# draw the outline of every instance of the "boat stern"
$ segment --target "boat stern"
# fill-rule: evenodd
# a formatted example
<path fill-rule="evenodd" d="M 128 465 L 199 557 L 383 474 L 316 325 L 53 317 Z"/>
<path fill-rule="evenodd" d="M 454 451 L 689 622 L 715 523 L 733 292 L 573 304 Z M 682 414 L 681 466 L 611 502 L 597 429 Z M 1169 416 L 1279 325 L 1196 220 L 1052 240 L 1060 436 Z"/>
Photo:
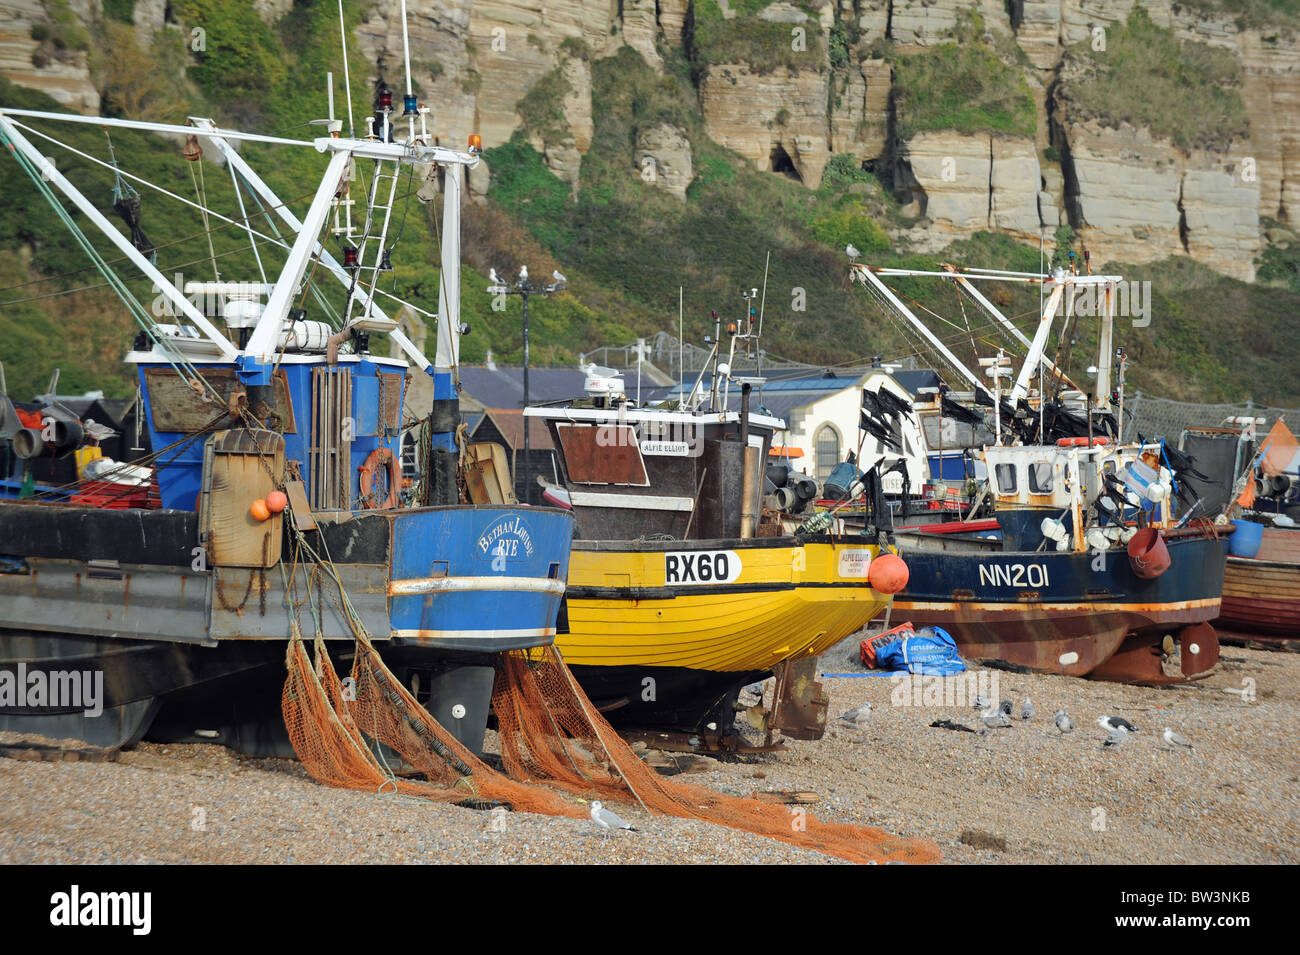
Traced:
<path fill-rule="evenodd" d="M 557 617 L 565 589 L 574 521 L 567 512 L 556 509 L 520 507 L 450 507 L 402 512 L 395 514 L 390 576 L 387 586 L 392 644 L 489 653 L 551 645 L 555 639 Z"/>

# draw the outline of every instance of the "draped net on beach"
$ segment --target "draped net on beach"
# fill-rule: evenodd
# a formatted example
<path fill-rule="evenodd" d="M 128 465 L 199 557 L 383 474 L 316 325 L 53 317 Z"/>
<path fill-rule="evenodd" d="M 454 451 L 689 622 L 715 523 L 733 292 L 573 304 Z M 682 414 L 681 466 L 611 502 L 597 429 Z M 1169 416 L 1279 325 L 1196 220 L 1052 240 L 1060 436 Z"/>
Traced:
<path fill-rule="evenodd" d="M 353 789 L 394 792 L 440 801 L 481 800 L 481 805 L 506 804 L 516 811 L 575 817 L 589 814 L 581 798 L 640 805 L 653 814 L 700 820 L 771 838 L 855 862 L 932 862 L 940 859 L 938 848 L 927 840 L 899 838 L 872 827 L 824 823 L 800 809 L 724 795 L 706 788 L 668 780 L 641 761 L 588 700 L 555 649 L 505 654 L 501 658 L 492 695 L 505 774 L 490 767 L 445 730 L 388 669 L 366 635 L 357 632 L 350 680 L 340 679 L 319 637 L 310 653 L 295 622 L 287 652 L 288 674 L 282 697 L 283 714 L 294 749 L 311 776 L 325 784 Z M 425 778 L 394 776 L 376 744 L 381 744 Z"/>

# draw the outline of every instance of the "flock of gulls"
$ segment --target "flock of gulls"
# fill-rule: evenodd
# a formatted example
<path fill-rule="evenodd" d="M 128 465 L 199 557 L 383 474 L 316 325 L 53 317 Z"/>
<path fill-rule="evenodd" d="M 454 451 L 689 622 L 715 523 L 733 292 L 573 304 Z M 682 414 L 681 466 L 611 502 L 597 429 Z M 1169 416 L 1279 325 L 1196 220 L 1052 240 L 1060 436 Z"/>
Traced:
<path fill-rule="evenodd" d="M 931 722 L 930 727 L 982 734 L 992 730 L 1005 729 L 1014 726 L 1014 706 L 1012 700 L 1004 699 L 995 704 L 988 698 L 977 695 L 972 703 L 984 728 L 978 730 L 958 720 L 946 718 Z M 1100 747 L 1106 749 L 1119 747 L 1127 741 L 1130 735 L 1138 733 L 1138 727 L 1124 717 L 1106 714 L 1097 718 L 1097 725 L 1107 733 Z M 862 726 L 871 716 L 871 704 L 866 702 L 840 715 L 837 721 L 848 726 Z M 1188 740 L 1166 726 L 1160 738 L 1167 748 L 1193 750 L 1193 746 Z M 1065 709 L 1057 709 L 1054 714 L 1054 725 L 1060 735 L 1072 733 L 1077 726 Z M 1032 721 L 1037 715 L 1032 701 L 1027 695 L 1019 708 L 1019 721 Z"/>
<path fill-rule="evenodd" d="M 1005 698 L 996 704 L 982 696 L 976 696 L 972 704 L 985 728 L 978 731 L 957 720 L 943 719 L 930 723 L 932 727 L 984 734 L 991 730 L 1013 727 L 1013 702 Z M 1116 748 L 1124 744 L 1131 735 L 1139 732 L 1138 727 L 1124 717 L 1106 714 L 1097 718 L 1097 725 L 1108 734 L 1101 745 L 1102 750 Z M 608 838 L 617 830 L 640 831 L 597 801 L 592 801 L 589 815 L 601 837 Z M 837 722 L 847 726 L 861 728 L 870 720 L 873 705 L 868 701 L 844 712 L 837 718 Z M 1193 744 L 1166 726 L 1160 738 L 1169 749 L 1194 749 Z M 1075 724 L 1065 709 L 1056 709 L 1053 722 L 1060 736 L 1074 732 Z M 1034 720 L 1036 713 L 1033 702 L 1027 695 L 1020 706 L 1018 717 L 1023 723 Z M 762 683 L 743 688 L 762 699 Z"/>

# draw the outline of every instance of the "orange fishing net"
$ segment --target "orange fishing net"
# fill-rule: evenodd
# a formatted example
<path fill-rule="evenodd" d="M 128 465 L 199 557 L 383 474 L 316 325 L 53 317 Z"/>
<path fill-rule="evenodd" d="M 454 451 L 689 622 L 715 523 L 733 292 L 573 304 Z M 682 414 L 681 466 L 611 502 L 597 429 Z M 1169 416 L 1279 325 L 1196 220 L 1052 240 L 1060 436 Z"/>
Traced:
<path fill-rule="evenodd" d="M 441 801 L 481 800 L 480 806 L 503 802 L 515 810 L 584 818 L 589 809 L 575 797 L 641 805 L 649 812 L 715 823 L 858 862 L 933 862 L 941 856 L 930 841 L 898 838 L 874 828 L 824 823 L 800 809 L 723 795 L 707 788 L 666 780 L 638 758 L 588 701 L 554 648 L 531 660 L 519 652 L 503 655 L 492 694 L 506 775 L 487 765 L 442 727 L 387 668 L 368 639 L 359 632 L 350 680 L 340 680 L 319 637 L 315 642 L 314 665 L 295 622 L 287 654 L 288 674 L 281 703 L 292 743 L 306 770 L 321 783 L 355 789 L 401 793 Z M 389 771 L 384 752 L 371 744 L 380 743 L 425 778 L 404 778 Z"/>

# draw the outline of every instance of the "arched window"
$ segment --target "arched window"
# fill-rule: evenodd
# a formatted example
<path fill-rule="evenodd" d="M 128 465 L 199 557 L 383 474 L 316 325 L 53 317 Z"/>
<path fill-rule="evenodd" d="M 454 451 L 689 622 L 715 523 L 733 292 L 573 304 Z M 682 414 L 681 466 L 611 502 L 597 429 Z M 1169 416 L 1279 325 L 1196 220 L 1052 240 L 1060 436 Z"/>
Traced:
<path fill-rule="evenodd" d="M 820 480 L 826 479 L 834 468 L 840 461 L 840 437 L 838 432 L 831 424 L 825 424 L 817 430 L 814 443 L 815 447 L 815 476 Z"/>

